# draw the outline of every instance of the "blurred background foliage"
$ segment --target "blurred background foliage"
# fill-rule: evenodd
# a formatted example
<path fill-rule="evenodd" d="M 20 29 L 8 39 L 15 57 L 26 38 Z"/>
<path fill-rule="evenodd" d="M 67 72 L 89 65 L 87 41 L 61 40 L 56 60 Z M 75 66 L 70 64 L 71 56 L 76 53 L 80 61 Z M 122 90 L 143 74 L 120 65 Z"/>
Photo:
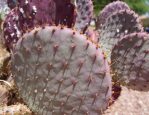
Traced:
<path fill-rule="evenodd" d="M 136 12 L 141 15 L 141 14 L 145 14 L 145 13 L 149 12 L 149 3 L 148 5 L 149 1 L 149 0 L 120 0 L 126 2 L 130 7 L 132 9 Z M 98 14 L 100 10 L 102 10 L 105 6 L 106 5 L 111 2 L 116 1 L 118 0 L 93 0 L 94 4 L 95 13 Z"/>

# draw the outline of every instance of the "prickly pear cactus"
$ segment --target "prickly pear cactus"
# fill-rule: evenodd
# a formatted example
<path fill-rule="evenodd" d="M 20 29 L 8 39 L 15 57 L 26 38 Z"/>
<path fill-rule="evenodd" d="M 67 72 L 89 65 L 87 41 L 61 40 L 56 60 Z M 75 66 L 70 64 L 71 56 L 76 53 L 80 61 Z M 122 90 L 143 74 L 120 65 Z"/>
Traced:
<path fill-rule="evenodd" d="M 4 32 L 4 41 L 8 49 L 11 50 L 13 49 L 13 44 L 15 44 L 18 40 L 20 37 L 20 35 L 33 28 L 37 26 L 42 26 L 47 24 L 50 25 L 57 25 L 61 24 L 66 25 L 69 27 L 71 27 L 74 25 L 75 21 L 75 8 L 73 4 L 68 0 L 60 1 L 62 0 L 18 0 L 18 7 L 14 8 L 7 16 L 4 22 L 3 28 Z M 14 1 L 8 1 L 11 3 Z"/>
<path fill-rule="evenodd" d="M 112 54 L 111 59 L 113 64 L 112 65 L 112 70 L 114 71 L 116 79 L 117 79 L 122 82 L 128 84 L 131 88 L 139 90 L 148 90 L 149 88 L 149 49 L 149 35 L 145 33 L 135 33 L 128 35 L 121 40 L 114 48 L 112 51 Z"/>
<path fill-rule="evenodd" d="M 38 28 L 30 32 L 25 34 L 18 42 L 12 56 L 12 70 L 17 87 L 18 85 L 20 95 L 22 96 L 24 100 L 31 109 L 41 115 L 56 115 L 65 114 L 69 115 L 73 114 L 86 115 L 84 114 L 95 115 L 100 115 L 101 111 L 105 109 L 108 105 L 108 101 L 111 96 L 111 79 L 108 64 L 102 52 L 96 45 L 91 42 L 84 36 L 70 29 L 61 27 L 49 27 L 47 26 L 43 28 Z"/>
<path fill-rule="evenodd" d="M 5 46 L 10 49 L 12 49 L 13 45 L 16 44 L 16 43 L 21 35 L 22 34 L 20 26 L 18 22 L 19 21 L 18 17 L 19 19 L 18 14 L 18 9 L 16 8 L 12 10 L 11 10 L 9 14 L 6 16 L 3 26 L 4 40 Z"/>
<path fill-rule="evenodd" d="M 89 26 L 90 22 L 93 17 L 93 5 L 92 0 L 76 0 L 76 4 L 77 16 L 76 20 L 75 27 L 78 31 L 80 31 L 84 33 L 88 26 Z"/>
<path fill-rule="evenodd" d="M 33 1 L 27 0 L 22 0 L 20 1 L 18 0 L 18 7 L 15 8 L 11 10 L 4 21 L 3 27 L 4 35 L 4 42 L 6 46 L 9 50 L 11 50 L 13 49 L 13 45 L 16 44 L 16 43 L 23 33 L 24 33 L 28 30 L 32 28 L 33 28 L 38 25 L 47 24 L 51 25 L 54 23 L 55 19 L 55 14 L 56 10 L 54 1 L 50 0 L 46 1 L 42 0 L 42 2 L 38 0 L 31 0 Z"/>
<path fill-rule="evenodd" d="M 56 10 L 56 6 L 54 0 L 18 0 L 19 13 L 19 17 L 22 23 L 21 24 L 21 28 L 22 26 L 24 30 L 32 28 L 36 26 L 37 25 L 41 25 L 46 23 L 50 25 L 52 25 L 53 24 L 55 20 Z"/>
<path fill-rule="evenodd" d="M 111 3 L 110 3 L 104 7 L 102 11 L 100 12 L 98 17 L 97 18 L 96 28 L 99 29 L 103 26 L 101 25 L 105 25 L 103 24 L 105 23 L 107 18 L 112 14 L 115 12 L 122 10 L 129 10 L 130 9 L 128 5 L 124 2 L 120 1 L 115 1 Z"/>
<path fill-rule="evenodd" d="M 61 24 L 62 25 L 68 25 L 66 26 L 70 28 L 74 26 L 76 20 L 76 16 L 75 7 L 71 2 L 71 0 L 54 0 L 56 5 L 56 15 L 55 24 L 57 25 Z"/>
<path fill-rule="evenodd" d="M 114 13 L 106 19 L 106 21 L 102 27 L 99 31 L 99 42 L 101 46 L 103 49 L 103 51 L 107 53 L 108 57 L 109 59 L 111 55 L 111 51 L 112 49 L 123 36 L 129 34 L 129 33 L 138 32 L 142 31 L 143 29 L 142 25 L 141 25 L 137 14 L 131 10 L 121 10 L 119 11 Z"/>

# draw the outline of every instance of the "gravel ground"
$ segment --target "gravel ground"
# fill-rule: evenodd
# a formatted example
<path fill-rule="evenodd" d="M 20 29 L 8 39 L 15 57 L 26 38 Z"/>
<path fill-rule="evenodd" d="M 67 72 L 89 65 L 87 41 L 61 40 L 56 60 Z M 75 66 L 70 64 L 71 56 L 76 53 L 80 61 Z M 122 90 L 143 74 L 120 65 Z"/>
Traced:
<path fill-rule="evenodd" d="M 126 87 L 122 86 L 122 90 L 120 95 L 116 102 L 111 106 L 109 108 L 105 113 L 105 115 L 149 115 L 149 91 L 138 91 L 130 89 L 129 89 Z"/>

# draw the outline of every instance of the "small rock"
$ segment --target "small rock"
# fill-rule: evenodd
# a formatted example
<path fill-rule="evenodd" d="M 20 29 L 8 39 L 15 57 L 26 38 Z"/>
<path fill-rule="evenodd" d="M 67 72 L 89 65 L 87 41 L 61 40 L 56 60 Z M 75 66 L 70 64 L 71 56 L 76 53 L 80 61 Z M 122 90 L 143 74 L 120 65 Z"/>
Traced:
<path fill-rule="evenodd" d="M 8 100 L 8 92 L 7 88 L 3 85 L 0 85 L 0 107 L 7 104 Z"/>
<path fill-rule="evenodd" d="M 138 91 L 130 89 L 129 89 L 126 87 L 122 87 L 122 91 L 119 98 L 115 101 L 113 105 L 110 106 L 108 110 L 107 109 L 104 115 L 129 115 L 127 114 L 132 115 L 149 115 L 149 97 L 148 99 L 149 95 L 149 91 Z"/>
<path fill-rule="evenodd" d="M 22 104 L 18 104 L 18 105 L 7 106 L 0 108 L 0 115 L 32 115 L 32 113 L 26 106 Z"/>

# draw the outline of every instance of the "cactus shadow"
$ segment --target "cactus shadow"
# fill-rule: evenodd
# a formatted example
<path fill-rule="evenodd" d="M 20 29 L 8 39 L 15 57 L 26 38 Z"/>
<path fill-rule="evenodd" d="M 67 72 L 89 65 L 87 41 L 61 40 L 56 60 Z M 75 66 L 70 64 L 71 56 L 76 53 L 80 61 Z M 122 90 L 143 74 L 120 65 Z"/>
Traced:
<path fill-rule="evenodd" d="M 143 82 L 139 81 L 139 82 L 132 81 L 130 82 L 126 85 L 125 85 L 127 88 L 135 90 L 140 91 L 148 92 L 149 90 L 149 81 L 145 81 L 148 83 L 144 83 L 144 80 Z"/>

